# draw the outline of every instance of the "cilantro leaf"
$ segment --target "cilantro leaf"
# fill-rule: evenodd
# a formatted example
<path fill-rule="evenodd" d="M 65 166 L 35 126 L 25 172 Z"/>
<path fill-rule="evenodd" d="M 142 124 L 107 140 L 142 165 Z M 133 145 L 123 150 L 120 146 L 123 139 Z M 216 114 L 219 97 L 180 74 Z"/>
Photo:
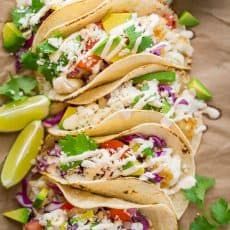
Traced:
<path fill-rule="evenodd" d="M 21 18 L 25 18 L 26 16 L 26 14 L 31 13 L 32 13 L 31 9 L 27 7 L 27 8 L 20 9 L 18 8 L 13 9 L 11 15 L 13 23 L 14 23 L 19 29 L 22 25 L 20 21 Z"/>
<path fill-rule="evenodd" d="M 44 5 L 44 2 L 40 0 L 32 0 L 32 2 L 31 9 L 35 12 L 39 11 Z"/>
<path fill-rule="evenodd" d="M 124 165 L 122 167 L 123 170 L 125 170 L 134 166 L 134 162 L 130 161 L 128 162 Z"/>
<path fill-rule="evenodd" d="M 184 191 L 184 193 L 185 197 L 191 202 L 197 205 L 199 206 L 197 207 L 202 207 L 204 202 L 204 198 L 207 191 L 215 185 L 215 180 L 212 178 L 205 177 L 201 176 L 196 176 L 196 181 L 197 181 L 195 186 L 189 189 L 182 190 Z"/>
<path fill-rule="evenodd" d="M 32 94 L 32 90 L 34 90 L 37 85 L 37 81 L 33 77 L 25 76 L 20 77 L 18 76 L 14 76 L 14 78 L 12 78 L 7 82 L 1 86 L 0 87 L 0 94 L 3 95 L 7 96 L 10 99 L 15 101 L 20 99 L 25 96 L 28 96 Z"/>
<path fill-rule="evenodd" d="M 133 25 L 129 27 L 125 30 L 125 32 L 129 40 L 128 47 L 127 45 L 128 49 L 132 49 L 135 45 L 137 38 L 142 34 L 139 32 L 134 31 L 136 30 L 136 29 L 134 25 Z"/>
<path fill-rule="evenodd" d="M 142 96 L 143 95 L 137 95 L 133 100 L 131 104 L 133 106 L 134 106 L 138 103 Z"/>
<path fill-rule="evenodd" d="M 44 62 L 42 66 L 41 64 L 38 68 L 38 72 L 40 72 L 45 77 L 47 81 L 52 82 L 53 78 L 57 77 L 58 75 L 58 69 L 57 71 L 58 64 L 50 62 L 49 60 L 44 60 Z"/>
<path fill-rule="evenodd" d="M 221 198 L 211 205 L 211 214 L 214 220 L 218 222 L 220 224 L 225 225 L 223 224 L 228 224 L 230 221 L 230 206 L 228 202 L 225 199 Z"/>
<path fill-rule="evenodd" d="M 94 150 L 97 148 L 97 145 L 94 140 L 89 138 L 89 137 L 84 134 L 80 134 L 75 137 L 70 135 L 68 135 L 59 141 L 59 144 L 62 150 L 63 151 L 69 156 L 78 155 L 83 153 L 87 151 Z"/>
<path fill-rule="evenodd" d="M 168 113 L 171 108 L 171 106 L 166 99 L 163 101 L 162 107 L 160 111 L 160 112 L 165 114 Z"/>
<path fill-rule="evenodd" d="M 42 43 L 37 46 L 36 52 L 43 55 L 49 55 L 53 53 L 57 50 L 57 48 L 53 46 L 47 41 L 46 41 Z"/>
<path fill-rule="evenodd" d="M 149 36 L 144 36 L 142 39 L 142 40 L 138 48 L 138 53 L 145 51 L 145 50 L 153 45 L 153 42 L 151 37 Z"/>
<path fill-rule="evenodd" d="M 190 230 L 216 230 L 216 226 L 213 225 L 209 223 L 207 219 L 205 217 L 201 216 L 198 217 L 197 216 L 190 226 Z"/>
<path fill-rule="evenodd" d="M 37 70 L 38 66 L 37 62 L 39 58 L 37 54 L 30 51 L 26 52 L 21 55 L 21 60 L 20 60 L 24 68 L 32 70 Z"/>
<path fill-rule="evenodd" d="M 149 148 L 145 148 L 142 153 L 143 153 L 143 155 L 148 157 L 148 156 L 152 157 L 156 154 L 154 152 L 151 148 L 147 147 Z"/>
<path fill-rule="evenodd" d="M 62 164 L 61 163 L 60 168 L 63 172 L 67 172 L 67 171 L 72 169 L 80 165 L 81 163 L 81 161 L 73 161 L 75 162 L 70 162 L 66 164 Z"/>

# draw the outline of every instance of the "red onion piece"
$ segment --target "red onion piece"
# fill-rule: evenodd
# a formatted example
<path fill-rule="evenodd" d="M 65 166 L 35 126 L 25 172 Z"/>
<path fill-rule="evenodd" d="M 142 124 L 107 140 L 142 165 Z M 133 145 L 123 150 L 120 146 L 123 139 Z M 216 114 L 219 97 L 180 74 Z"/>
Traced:
<path fill-rule="evenodd" d="M 53 127 L 54 126 L 58 124 L 61 120 L 64 114 L 64 110 L 60 112 L 54 116 L 46 119 L 46 120 L 43 121 L 43 125 L 47 128 Z"/>

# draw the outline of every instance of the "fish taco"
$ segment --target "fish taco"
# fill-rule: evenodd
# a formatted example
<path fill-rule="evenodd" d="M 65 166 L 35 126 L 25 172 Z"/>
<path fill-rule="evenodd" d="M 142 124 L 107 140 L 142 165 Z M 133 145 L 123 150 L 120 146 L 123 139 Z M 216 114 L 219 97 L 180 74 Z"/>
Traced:
<path fill-rule="evenodd" d="M 41 155 L 37 160 L 37 166 L 40 171 L 61 184 L 70 184 L 73 186 L 93 192 L 109 196 L 125 199 L 133 202 L 144 203 L 146 204 L 160 202 L 164 204 L 167 200 L 160 194 L 165 193 L 169 195 L 177 214 L 178 218 L 182 215 L 188 203 L 185 199 L 181 190 L 193 186 L 195 182 L 194 175 L 194 160 L 191 148 L 173 131 L 158 124 L 150 123 L 140 125 L 132 129 L 119 134 L 98 139 L 99 144 L 84 134 L 80 134 L 74 137 L 70 135 L 60 138 L 57 142 L 53 141 L 47 140 Z M 130 188 L 135 192 L 129 193 Z"/>
<path fill-rule="evenodd" d="M 176 216 L 170 208 L 163 204 L 147 205 L 141 205 L 114 198 L 108 198 L 82 191 L 63 185 L 55 184 L 43 177 L 23 182 L 23 190 L 15 196 L 22 207 L 22 208 L 3 213 L 6 216 L 24 224 L 23 230 L 36 229 L 76 229 L 83 230 L 88 229 L 97 230 L 101 229 L 128 230 L 174 230 L 178 229 L 177 224 Z M 164 221 L 162 221 L 162 216 L 164 217 Z"/>
<path fill-rule="evenodd" d="M 38 31 L 33 44 L 33 49 L 25 53 L 23 53 L 21 59 L 24 66 L 36 70 L 40 84 L 40 90 L 49 95 L 51 99 L 62 101 L 73 98 L 91 88 L 120 79 L 129 72 L 138 67 L 149 64 L 157 63 L 180 68 L 188 68 L 191 61 L 193 49 L 190 43 L 193 33 L 188 31 L 177 23 L 177 19 L 173 12 L 160 15 L 155 4 L 161 4 L 156 1 L 144 1 L 151 5 L 149 8 L 140 1 L 109 1 L 110 9 L 103 14 L 96 10 L 95 13 L 83 18 L 87 21 L 87 24 L 78 19 L 72 23 L 77 27 L 71 33 L 63 37 L 62 29 L 54 32 L 46 39 L 38 43 L 36 42 L 41 35 Z M 34 65 L 30 65 L 32 60 L 34 60 Z M 66 31 L 67 29 L 72 26 L 66 26 Z M 163 9 L 168 8 L 163 5 Z M 42 25 L 39 30 L 44 28 Z"/>
<path fill-rule="evenodd" d="M 202 133 L 207 129 L 203 122 L 202 115 L 207 114 L 212 118 L 217 118 L 219 114 L 217 110 L 208 106 L 205 102 L 211 99 L 211 93 L 206 89 L 204 85 L 196 79 L 191 79 L 188 74 L 184 71 L 161 65 L 153 64 L 140 67 L 130 72 L 121 79 L 87 91 L 73 100 L 67 102 L 73 105 L 68 107 L 58 123 L 49 129 L 50 134 L 61 136 L 69 134 L 74 135 L 82 131 L 92 136 L 102 136 L 117 133 L 133 127 L 141 123 L 150 122 L 161 123 L 174 131 L 184 139 L 188 139 L 192 145 L 194 152 L 196 152 L 201 141 Z"/>

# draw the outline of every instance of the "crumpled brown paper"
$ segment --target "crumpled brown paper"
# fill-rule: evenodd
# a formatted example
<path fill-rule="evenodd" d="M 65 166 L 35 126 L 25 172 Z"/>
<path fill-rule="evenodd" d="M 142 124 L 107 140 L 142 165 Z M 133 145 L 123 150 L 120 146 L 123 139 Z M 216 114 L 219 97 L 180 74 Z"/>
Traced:
<path fill-rule="evenodd" d="M 193 29 L 196 35 L 193 44 L 195 50 L 192 69 L 192 75 L 200 78 L 213 93 L 214 99 L 210 104 L 219 108 L 222 112 L 222 116 L 219 120 L 213 121 L 206 119 L 205 120 L 209 127 L 208 131 L 204 136 L 199 152 L 196 156 L 197 174 L 216 178 L 216 186 L 208 194 L 206 201 L 209 204 L 219 197 L 224 197 L 230 201 L 230 108 L 230 64 L 229 60 L 230 52 L 230 0 L 179 0 L 174 3 L 178 13 L 185 9 L 189 10 L 200 19 L 201 24 Z M 0 186 L 0 213 L 7 210 L 15 208 L 16 206 L 14 195 L 15 188 L 7 191 Z M 0 53 L 0 83 L 6 79 L 8 73 L 13 71 L 13 65 L 12 58 L 5 54 L 1 46 Z M 3 24 L 9 17 L 10 10 L 14 5 L 14 0 L 0 0 L 0 31 L 2 31 Z M 7 134 L 6 135 L 0 134 L 0 161 L 2 162 L 9 149 L 16 135 Z M 180 223 L 181 229 L 185 230 L 189 229 L 189 225 L 197 213 L 197 209 L 192 204 L 184 215 Z M 0 230 L 7 230 L 20 229 L 20 225 L 13 223 L 0 215 Z"/>

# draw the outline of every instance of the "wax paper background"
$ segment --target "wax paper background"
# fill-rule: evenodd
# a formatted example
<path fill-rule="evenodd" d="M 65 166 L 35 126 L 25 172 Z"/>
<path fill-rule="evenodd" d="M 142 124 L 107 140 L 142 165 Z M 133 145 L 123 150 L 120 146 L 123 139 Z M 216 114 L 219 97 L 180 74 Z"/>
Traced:
<path fill-rule="evenodd" d="M 214 99 L 210 104 L 220 108 L 223 117 L 216 121 L 205 120 L 209 127 L 208 131 L 204 136 L 200 149 L 196 157 L 197 169 L 198 174 L 216 178 L 216 186 L 208 193 L 207 202 L 209 204 L 219 197 L 224 197 L 230 200 L 230 108 L 230 64 L 229 60 L 230 54 L 230 0 L 179 0 L 174 3 L 178 13 L 185 9 L 191 10 L 191 12 L 201 20 L 201 24 L 193 29 L 196 35 L 193 44 L 195 49 L 192 73 L 192 75 L 200 78 L 214 94 Z M 14 196 L 15 188 L 7 191 L 0 186 L 0 213 L 16 207 Z M 13 72 L 13 59 L 7 54 L 0 47 L 0 82 L 5 80 L 9 72 Z M 0 134 L 0 161 L 2 162 L 17 134 Z M 0 31 L 2 31 L 3 24 L 9 17 L 10 10 L 14 5 L 14 1 L 8 0 L 0 0 Z M 191 204 L 181 221 L 181 229 L 187 230 L 190 223 L 198 211 Z M 20 226 L 0 216 L 0 229 L 5 230 L 20 229 Z"/>

